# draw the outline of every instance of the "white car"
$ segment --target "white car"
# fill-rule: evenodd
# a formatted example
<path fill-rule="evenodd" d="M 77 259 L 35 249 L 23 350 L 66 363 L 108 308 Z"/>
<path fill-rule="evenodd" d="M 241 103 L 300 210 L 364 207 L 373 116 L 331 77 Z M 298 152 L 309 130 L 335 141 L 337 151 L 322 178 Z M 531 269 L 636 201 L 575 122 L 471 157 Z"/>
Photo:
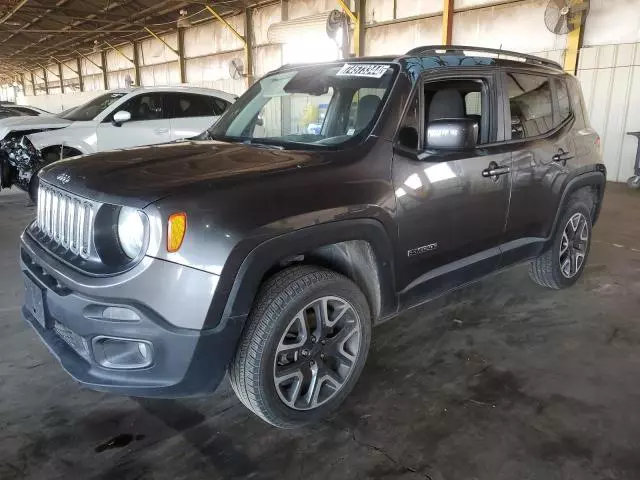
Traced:
<path fill-rule="evenodd" d="M 0 187 L 7 188 L 13 184 L 28 191 L 31 177 L 41 165 L 63 158 L 114 149 L 120 149 L 165 143 L 175 140 L 197 136 L 213 125 L 230 104 L 236 100 L 236 96 L 217 90 L 183 86 L 170 87 L 142 87 L 109 91 L 74 109 L 52 116 L 13 117 L 0 120 L 0 152 L 5 154 L 0 157 Z"/>

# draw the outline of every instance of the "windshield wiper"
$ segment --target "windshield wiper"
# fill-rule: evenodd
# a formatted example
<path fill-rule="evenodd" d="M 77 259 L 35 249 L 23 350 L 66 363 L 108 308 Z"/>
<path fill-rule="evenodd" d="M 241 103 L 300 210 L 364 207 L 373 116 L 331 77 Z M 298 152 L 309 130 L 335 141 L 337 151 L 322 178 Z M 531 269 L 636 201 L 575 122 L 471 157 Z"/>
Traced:
<path fill-rule="evenodd" d="M 266 141 L 262 139 L 251 138 L 244 140 L 243 139 L 242 143 L 248 145 L 253 145 L 267 148 L 283 150 L 285 149 L 285 146 L 279 143 L 275 143 L 271 141 Z"/>

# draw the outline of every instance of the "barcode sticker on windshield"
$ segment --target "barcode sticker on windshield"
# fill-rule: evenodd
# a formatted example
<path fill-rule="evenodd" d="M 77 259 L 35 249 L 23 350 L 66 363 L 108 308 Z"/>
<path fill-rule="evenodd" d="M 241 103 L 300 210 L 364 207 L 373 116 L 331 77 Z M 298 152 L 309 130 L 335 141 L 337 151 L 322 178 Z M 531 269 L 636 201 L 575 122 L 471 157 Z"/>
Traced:
<path fill-rule="evenodd" d="M 360 63 L 356 64 L 350 64 L 346 63 L 336 74 L 336 76 L 353 76 L 360 77 L 381 78 L 389 68 L 389 65 L 373 64 L 364 64 Z"/>

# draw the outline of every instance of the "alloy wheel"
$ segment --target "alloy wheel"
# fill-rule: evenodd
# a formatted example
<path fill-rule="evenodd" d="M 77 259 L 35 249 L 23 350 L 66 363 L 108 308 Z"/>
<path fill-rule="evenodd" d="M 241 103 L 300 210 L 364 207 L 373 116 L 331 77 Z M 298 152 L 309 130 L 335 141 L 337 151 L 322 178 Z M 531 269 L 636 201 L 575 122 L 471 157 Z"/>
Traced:
<path fill-rule="evenodd" d="M 330 400 L 342 389 L 352 371 L 359 353 L 362 333 L 361 320 L 352 305 L 345 299 L 335 296 L 325 296 L 313 301 L 299 311 L 289 323 L 279 342 L 274 361 L 273 378 L 277 392 L 281 400 L 289 407 L 296 410 L 311 410 Z"/>
<path fill-rule="evenodd" d="M 581 213 L 575 213 L 569 220 L 565 226 L 562 237 L 559 254 L 560 269 L 562 274 L 565 278 L 573 278 L 580 270 L 584 262 L 587 252 L 589 237 L 589 225 L 585 216 Z"/>

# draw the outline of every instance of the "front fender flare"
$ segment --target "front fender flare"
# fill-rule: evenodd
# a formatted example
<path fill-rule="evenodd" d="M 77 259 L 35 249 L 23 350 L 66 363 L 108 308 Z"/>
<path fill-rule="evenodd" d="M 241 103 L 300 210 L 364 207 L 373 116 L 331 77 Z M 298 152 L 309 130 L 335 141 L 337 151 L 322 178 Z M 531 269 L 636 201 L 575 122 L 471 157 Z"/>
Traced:
<path fill-rule="evenodd" d="M 204 324 L 205 329 L 214 328 L 228 319 L 238 317 L 246 317 L 250 311 L 264 275 L 282 260 L 324 246 L 352 240 L 363 240 L 369 242 L 375 253 L 380 279 L 380 291 L 383 308 L 382 312 L 383 316 L 395 313 L 397 309 L 397 301 L 395 289 L 394 251 L 391 239 L 380 221 L 372 219 L 355 219 L 332 222 L 308 227 L 274 237 L 261 243 L 242 259 L 239 268 L 227 272 L 225 266 Z"/>

